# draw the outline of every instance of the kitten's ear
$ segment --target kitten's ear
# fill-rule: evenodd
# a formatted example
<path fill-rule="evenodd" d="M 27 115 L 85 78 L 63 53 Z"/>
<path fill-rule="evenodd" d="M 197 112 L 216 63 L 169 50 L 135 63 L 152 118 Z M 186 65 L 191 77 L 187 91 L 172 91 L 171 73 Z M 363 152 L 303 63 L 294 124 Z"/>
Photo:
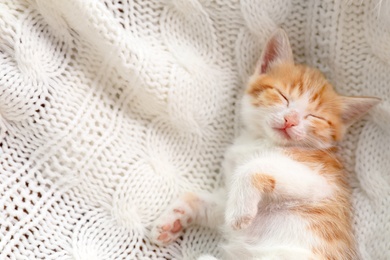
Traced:
<path fill-rule="evenodd" d="M 380 98 L 372 97 L 342 97 L 342 113 L 341 115 L 343 122 L 346 126 L 350 126 L 351 125 L 363 116 L 373 107 L 378 104 L 381 100 Z"/>
<path fill-rule="evenodd" d="M 287 34 L 283 29 L 277 29 L 271 36 L 267 42 L 261 56 L 260 60 L 257 62 L 255 74 L 262 74 L 267 72 L 273 66 L 277 64 L 284 63 L 290 63 L 294 64 L 293 55 L 292 51 Z"/>

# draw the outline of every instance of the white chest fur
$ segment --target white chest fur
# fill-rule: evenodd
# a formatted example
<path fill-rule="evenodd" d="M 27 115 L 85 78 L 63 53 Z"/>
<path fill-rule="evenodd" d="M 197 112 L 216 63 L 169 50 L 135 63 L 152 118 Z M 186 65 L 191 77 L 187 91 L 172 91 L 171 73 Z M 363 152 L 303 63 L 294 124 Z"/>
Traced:
<path fill-rule="evenodd" d="M 225 160 L 223 166 L 227 186 L 231 185 L 233 179 L 241 175 L 248 175 L 257 173 L 270 174 L 276 177 L 280 185 L 286 185 L 290 191 L 295 193 L 298 197 L 300 193 L 304 197 L 308 197 L 315 196 L 312 198 L 330 196 L 330 188 L 325 178 L 319 174 L 318 170 L 311 168 L 300 162 L 298 162 L 288 156 L 283 150 L 283 148 L 277 147 L 269 141 L 265 139 L 253 139 L 250 135 L 243 133 L 228 150 L 225 155 Z M 321 186 L 319 191 L 314 183 Z"/>
<path fill-rule="evenodd" d="M 224 229 L 230 243 L 226 244 L 226 251 L 236 256 L 244 254 L 260 256 L 265 255 L 277 257 L 281 255 L 273 255 L 272 251 L 280 254 L 285 252 L 289 259 L 306 259 L 311 253 L 311 247 L 316 240 L 307 230 L 307 223 L 305 219 L 289 211 L 290 206 L 297 206 L 315 202 L 332 196 L 332 187 L 328 182 L 318 171 L 292 159 L 282 149 L 263 139 L 254 139 L 243 133 L 226 153 L 224 165 L 228 198 L 225 214 L 226 225 Z M 252 177 L 257 174 L 262 174 L 273 179 L 275 184 L 271 193 L 263 193 L 253 186 Z M 292 252 L 296 252 L 297 258 L 292 257 Z"/>

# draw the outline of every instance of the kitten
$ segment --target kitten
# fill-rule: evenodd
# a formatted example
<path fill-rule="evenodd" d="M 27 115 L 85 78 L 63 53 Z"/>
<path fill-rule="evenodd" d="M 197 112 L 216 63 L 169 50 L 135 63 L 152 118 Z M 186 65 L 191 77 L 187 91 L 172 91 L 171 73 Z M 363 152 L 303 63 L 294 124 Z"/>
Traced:
<path fill-rule="evenodd" d="M 226 187 L 213 193 L 187 193 L 171 205 L 155 223 L 151 232 L 152 238 L 157 244 L 164 245 L 175 240 L 188 225 L 197 224 L 210 227 L 219 227 L 226 241 L 222 248 L 224 259 L 353 259 L 357 257 L 351 223 L 350 192 L 343 167 L 336 157 L 336 143 L 341 140 L 348 127 L 379 102 L 379 98 L 367 97 L 349 97 L 338 95 L 330 84 L 318 70 L 302 65 L 295 65 L 287 34 L 279 28 L 272 36 L 267 43 L 254 74 L 249 80 L 248 87 L 242 99 L 241 119 L 244 125 L 241 133 L 226 153 L 223 165 Z"/>

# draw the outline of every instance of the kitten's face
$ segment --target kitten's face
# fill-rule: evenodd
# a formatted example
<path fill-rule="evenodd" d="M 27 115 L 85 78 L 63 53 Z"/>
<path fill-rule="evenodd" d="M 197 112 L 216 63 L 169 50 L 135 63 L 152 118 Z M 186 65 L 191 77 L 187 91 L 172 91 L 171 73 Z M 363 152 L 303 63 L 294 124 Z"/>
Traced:
<path fill-rule="evenodd" d="M 342 100 L 334 91 L 332 87 L 325 79 L 319 71 L 308 67 L 290 64 L 281 64 L 264 74 L 255 75 L 251 80 L 244 99 L 243 111 L 246 123 L 252 131 L 260 131 L 275 142 L 284 145 L 296 145 L 325 148 L 329 146 L 334 142 L 340 140 L 346 127 L 342 124 L 341 114 Z"/>
<path fill-rule="evenodd" d="M 370 108 L 379 102 L 378 98 L 364 97 L 347 97 L 337 94 L 332 87 L 318 70 L 302 65 L 295 65 L 292 57 L 292 53 L 287 36 L 284 32 L 280 30 L 271 37 L 267 44 L 254 74 L 251 78 L 242 102 L 242 116 L 244 124 L 249 131 L 256 135 L 265 136 L 280 145 L 312 147 L 319 148 L 328 148 L 341 139 L 349 125 L 366 113 Z"/>

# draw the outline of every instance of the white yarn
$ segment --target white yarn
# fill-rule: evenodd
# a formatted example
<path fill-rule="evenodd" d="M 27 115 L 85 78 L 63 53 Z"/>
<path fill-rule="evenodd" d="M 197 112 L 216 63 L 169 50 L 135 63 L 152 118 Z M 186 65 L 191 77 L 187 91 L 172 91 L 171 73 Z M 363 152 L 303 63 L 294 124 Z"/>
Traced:
<path fill-rule="evenodd" d="M 390 37 L 388 16 L 378 11 L 378 1 L 312 1 L 296 0 L 284 1 L 226 0 L 132 0 L 2 1 L 0 5 L 0 210 L 0 259 L 192 259 L 208 253 L 217 256 L 219 236 L 216 231 L 196 227 L 188 229 L 181 239 L 167 248 L 160 248 L 147 242 L 148 227 L 172 200 L 184 191 L 211 190 L 221 185 L 220 165 L 225 148 L 233 140 L 237 124 L 237 103 L 245 82 L 261 52 L 262 44 L 276 26 L 282 25 L 288 33 L 298 61 L 314 65 L 324 72 L 341 93 L 379 96 L 384 100 L 371 116 L 351 129 L 340 152 L 352 177 L 356 232 L 362 259 L 390 259 L 390 177 L 389 173 L 390 119 L 390 53 L 388 44 Z M 388 9 L 388 1 L 382 0 L 382 6 Z"/>

